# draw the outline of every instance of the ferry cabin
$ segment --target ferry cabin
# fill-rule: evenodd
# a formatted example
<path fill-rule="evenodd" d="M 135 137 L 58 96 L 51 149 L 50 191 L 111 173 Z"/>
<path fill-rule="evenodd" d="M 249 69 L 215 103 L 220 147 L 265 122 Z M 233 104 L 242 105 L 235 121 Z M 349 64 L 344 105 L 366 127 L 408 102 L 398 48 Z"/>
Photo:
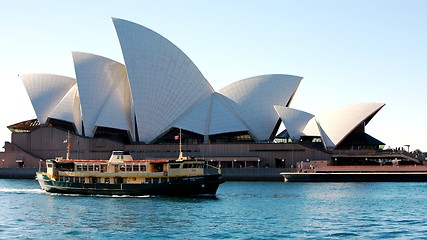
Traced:
<path fill-rule="evenodd" d="M 120 151 L 114 151 L 109 160 L 67 160 L 61 159 L 47 160 L 47 175 L 51 180 L 63 182 L 87 183 L 124 184 L 151 184 L 171 182 L 175 179 L 186 177 L 203 177 L 206 164 L 204 160 L 191 159 L 165 160 L 133 160 L 131 156 L 128 152 Z"/>

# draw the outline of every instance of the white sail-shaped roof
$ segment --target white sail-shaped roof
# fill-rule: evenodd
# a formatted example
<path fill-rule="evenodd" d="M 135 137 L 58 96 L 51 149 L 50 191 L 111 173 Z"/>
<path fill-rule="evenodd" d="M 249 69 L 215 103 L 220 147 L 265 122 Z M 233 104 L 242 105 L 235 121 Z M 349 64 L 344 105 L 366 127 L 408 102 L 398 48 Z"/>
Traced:
<path fill-rule="evenodd" d="M 236 132 L 249 132 L 255 141 L 269 140 L 281 118 L 291 138 L 296 139 L 306 136 L 320 136 L 326 148 L 334 148 L 359 126 L 365 124 L 385 105 L 381 103 L 367 103 L 341 107 L 316 115 L 290 108 L 289 106 L 302 78 L 297 76 L 277 74 L 257 76 L 235 82 L 215 92 L 196 66 L 179 48 L 160 35 L 140 25 L 122 19 L 113 19 L 122 50 L 126 66 L 110 59 L 87 53 L 73 52 L 76 79 L 50 74 L 26 74 L 21 77 L 32 103 L 40 124 L 45 124 L 52 118 L 73 123 L 79 134 L 84 132 L 86 136 L 93 137 L 98 126 L 128 131 L 133 140 L 151 143 L 162 137 L 170 128 L 180 128 L 205 136 L 205 141 L 209 135 L 225 134 Z"/>
<path fill-rule="evenodd" d="M 129 81 L 134 102 L 134 107 L 140 140 L 147 143 L 152 142 L 154 139 L 167 130 L 168 126 L 194 104 L 200 100 L 205 98 L 214 92 L 212 88 L 192 61 L 177 47 L 168 40 L 155 32 L 140 25 L 124 20 L 113 18 L 125 61 Z"/>
<path fill-rule="evenodd" d="M 302 132 L 301 136 L 320 136 L 322 135 L 316 118 L 311 118 L 306 125 L 303 131 Z"/>
<path fill-rule="evenodd" d="M 209 125 L 208 134 L 211 135 L 226 133 L 233 132 L 238 132 L 249 131 L 249 128 L 244 122 L 234 108 L 230 105 L 230 101 L 227 98 L 217 92 L 214 96 L 213 94 Z"/>
<path fill-rule="evenodd" d="M 297 76 L 275 74 L 271 75 L 265 75 L 248 78 L 231 84 L 218 91 L 230 99 L 234 102 L 233 107 L 237 110 L 241 117 L 249 128 L 253 138 L 258 141 L 269 139 L 279 118 L 274 108 L 274 105 L 288 106 L 299 85 L 302 78 Z"/>
<path fill-rule="evenodd" d="M 53 118 L 63 120 L 68 122 L 73 123 L 78 134 L 82 133 L 81 119 L 80 98 L 78 92 L 78 87 L 75 83 L 73 86 L 56 106 L 49 116 L 49 118 Z"/>
<path fill-rule="evenodd" d="M 247 131 L 249 130 L 248 128 L 240 118 L 236 111 L 230 106 L 226 98 L 222 95 L 218 93 L 214 93 L 209 97 L 186 112 L 173 124 L 173 127 L 180 128 L 201 134 L 206 136 L 224 133 Z"/>
<path fill-rule="evenodd" d="M 362 104 L 357 104 L 339 107 L 321 113 L 316 116 L 317 121 L 321 128 L 330 140 L 330 143 L 326 142 L 328 148 L 332 148 L 336 146 L 350 133 L 359 125 L 365 122 L 365 126 L 369 120 L 386 104 L 383 103 L 360 103 Z"/>
<path fill-rule="evenodd" d="M 193 107 L 189 109 L 185 112 L 178 118 L 176 120 L 170 127 L 180 128 L 186 130 L 203 135 L 207 135 L 206 131 L 207 125 L 209 121 L 212 102 L 212 95 L 211 95 L 199 103 L 194 105 Z"/>
<path fill-rule="evenodd" d="M 303 134 L 303 131 L 310 120 L 314 118 L 314 115 L 311 114 L 306 112 L 283 106 L 274 106 L 276 110 L 283 122 L 290 136 L 293 141 L 298 141 Z"/>
<path fill-rule="evenodd" d="M 319 136 L 320 136 L 322 140 L 323 146 L 327 149 L 335 148 L 337 144 L 334 143 L 330 136 L 323 128 L 317 120 L 316 118 L 314 124 L 315 122 L 316 127 L 313 126 L 313 129 L 317 129 L 319 133 L 318 137 Z M 350 133 L 349 131 L 348 135 Z M 342 140 L 343 139 L 339 140 L 342 141 Z M 313 136 L 312 134 L 311 136 Z"/>
<path fill-rule="evenodd" d="M 275 106 L 277 113 L 281 117 L 288 132 L 291 138 L 299 140 L 300 136 L 317 136 L 321 137 L 325 148 L 334 148 L 339 144 L 358 126 L 363 123 L 366 125 L 369 121 L 385 104 L 381 103 L 363 103 L 361 104 L 357 104 L 339 107 L 320 113 L 315 116 L 309 113 L 281 106 Z"/>
<path fill-rule="evenodd" d="M 23 83 L 29 96 L 37 117 L 40 124 L 45 124 L 52 113 L 58 105 L 63 99 L 66 95 L 76 83 L 76 80 L 68 77 L 51 74 L 24 74 L 20 76 Z M 67 113 L 71 113 L 74 109 L 61 109 Z M 59 109 L 56 113 L 56 117 L 64 114 L 62 113 L 58 113 Z M 70 120 L 68 119 L 59 119 L 62 120 Z"/>
<path fill-rule="evenodd" d="M 78 87 L 81 101 L 82 117 L 86 136 L 93 137 L 97 127 L 99 126 L 126 130 L 130 133 L 132 138 L 134 138 L 134 129 L 132 103 L 129 85 L 127 78 L 126 69 L 124 65 L 110 59 L 100 56 L 92 54 L 80 52 L 73 52 L 73 57 Z"/>

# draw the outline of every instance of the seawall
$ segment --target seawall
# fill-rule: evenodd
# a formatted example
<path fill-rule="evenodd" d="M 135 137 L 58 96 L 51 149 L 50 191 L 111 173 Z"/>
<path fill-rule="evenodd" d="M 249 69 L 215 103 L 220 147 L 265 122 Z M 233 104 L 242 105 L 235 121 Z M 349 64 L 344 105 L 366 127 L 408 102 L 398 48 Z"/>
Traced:
<path fill-rule="evenodd" d="M 35 179 L 36 172 L 40 170 L 37 168 L 0 168 L 0 178 L 9 179 Z M 46 171 L 46 169 L 41 169 L 42 171 Z"/>

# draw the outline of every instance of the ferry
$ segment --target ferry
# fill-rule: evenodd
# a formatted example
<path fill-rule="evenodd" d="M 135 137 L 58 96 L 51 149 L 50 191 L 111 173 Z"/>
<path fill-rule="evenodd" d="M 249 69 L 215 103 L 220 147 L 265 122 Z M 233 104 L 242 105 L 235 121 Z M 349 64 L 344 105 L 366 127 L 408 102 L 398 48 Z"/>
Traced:
<path fill-rule="evenodd" d="M 400 166 L 397 165 L 393 166 L 331 166 L 318 168 L 313 171 L 299 172 L 284 172 L 280 173 L 284 179 L 285 182 L 427 182 L 427 166 L 423 165 L 416 165 Z"/>
<path fill-rule="evenodd" d="M 74 160 L 66 159 L 59 158 L 46 160 L 46 164 L 47 168 L 46 172 L 37 172 L 36 177 L 42 189 L 51 193 L 95 195 L 162 196 L 215 197 L 218 188 L 220 184 L 224 183 L 222 177 L 220 168 L 208 165 L 204 159 L 198 159 L 191 157 L 183 157 L 181 150 L 178 158 L 173 160 L 165 159 L 141 160 L 134 160 L 128 151 L 113 151 L 109 160 Z"/>

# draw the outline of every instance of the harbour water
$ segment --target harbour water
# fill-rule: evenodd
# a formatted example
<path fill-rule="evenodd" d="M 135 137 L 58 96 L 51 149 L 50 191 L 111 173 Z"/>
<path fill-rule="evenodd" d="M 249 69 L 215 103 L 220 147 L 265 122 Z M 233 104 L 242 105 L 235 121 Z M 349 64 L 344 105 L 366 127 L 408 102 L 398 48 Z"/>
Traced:
<path fill-rule="evenodd" d="M 7 239 L 131 239 L 346 239 L 350 238 L 365 239 L 391 238 L 396 239 L 421 239 L 427 237 L 427 183 L 294 183 L 272 182 L 226 182 L 220 186 L 216 199 L 149 197 L 119 197 L 64 195 L 47 194 L 40 190 L 36 180 L 16 180 L 0 179 L 0 239 Z"/>

